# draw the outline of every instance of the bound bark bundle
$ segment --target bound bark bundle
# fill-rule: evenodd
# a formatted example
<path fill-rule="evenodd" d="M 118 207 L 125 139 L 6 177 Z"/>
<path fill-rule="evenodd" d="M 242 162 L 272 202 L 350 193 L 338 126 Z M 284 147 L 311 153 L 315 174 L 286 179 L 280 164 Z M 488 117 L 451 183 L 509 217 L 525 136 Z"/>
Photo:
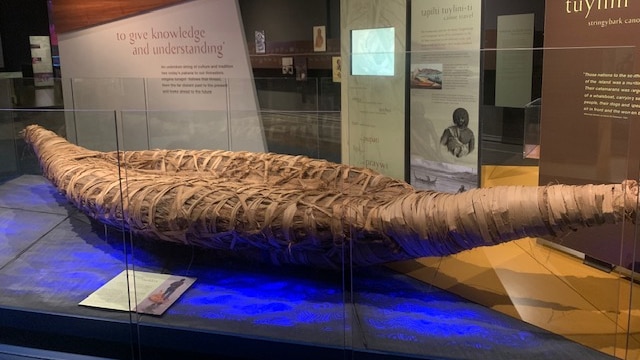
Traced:
<path fill-rule="evenodd" d="M 88 215 L 105 224 L 123 227 L 143 237 L 236 252 L 246 257 L 266 259 L 274 263 L 286 263 L 338 268 L 345 263 L 361 266 L 427 256 L 444 256 L 480 246 L 490 246 L 524 237 L 559 236 L 567 232 L 606 223 L 615 223 L 634 218 L 638 195 L 638 183 L 632 180 L 618 184 L 574 186 L 554 185 L 539 187 L 511 186 L 477 189 L 458 194 L 450 194 L 416 190 L 404 182 L 392 179 L 370 170 L 297 156 L 262 153 L 219 151 L 167 150 L 113 152 L 91 151 L 73 144 L 47 130 L 33 124 L 25 129 L 24 136 L 37 155 L 45 176 L 76 206 Z"/>

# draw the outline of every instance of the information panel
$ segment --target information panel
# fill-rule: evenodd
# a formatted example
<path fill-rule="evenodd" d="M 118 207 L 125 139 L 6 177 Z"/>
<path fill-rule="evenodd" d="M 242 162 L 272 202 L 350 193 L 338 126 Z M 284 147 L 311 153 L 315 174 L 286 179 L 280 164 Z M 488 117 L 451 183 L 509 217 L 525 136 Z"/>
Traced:
<path fill-rule="evenodd" d="M 406 0 L 371 1 L 367 0 L 341 0 L 342 86 L 342 116 L 343 162 L 356 166 L 367 167 L 389 176 L 405 180 L 405 140 L 406 36 Z"/>
<path fill-rule="evenodd" d="M 640 1 L 617 1 L 546 1 L 545 46 L 542 91 L 540 155 L 540 184 L 563 183 L 573 184 L 621 182 L 625 179 L 638 179 L 640 160 L 640 97 L 640 68 L 638 64 L 640 44 L 640 37 L 631 35 L 640 32 Z M 562 237 L 562 245 L 578 250 L 590 256 L 606 262 L 631 268 L 640 254 L 634 244 L 635 230 L 633 225 L 609 225 L 584 233 L 579 232 Z"/>
<path fill-rule="evenodd" d="M 410 80 L 411 171 L 410 182 L 417 188 L 456 193 L 478 186 L 479 88 L 480 66 L 481 2 L 477 0 L 468 0 L 452 2 L 447 0 L 414 0 L 411 4 L 411 57 Z"/>

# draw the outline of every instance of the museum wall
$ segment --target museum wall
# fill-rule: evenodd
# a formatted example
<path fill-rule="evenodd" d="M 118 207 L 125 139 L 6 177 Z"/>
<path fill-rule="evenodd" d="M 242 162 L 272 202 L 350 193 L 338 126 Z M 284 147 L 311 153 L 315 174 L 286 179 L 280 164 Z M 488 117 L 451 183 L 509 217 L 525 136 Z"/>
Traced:
<path fill-rule="evenodd" d="M 245 34 L 248 42 L 253 42 L 253 30 L 264 30 L 267 37 L 267 42 L 283 42 L 301 40 L 310 40 L 312 32 L 312 27 L 316 25 L 327 25 L 327 36 L 333 37 L 333 34 L 339 34 L 339 0 L 311 0 L 307 1 L 285 0 L 239 0 L 240 6 L 245 28 Z M 329 16 L 338 11 L 338 16 L 334 17 Z"/>
<path fill-rule="evenodd" d="M 339 56 L 340 16 L 340 5 L 338 0 L 314 0 L 302 2 L 294 0 L 239 0 L 245 35 L 251 59 L 254 75 L 258 79 L 275 79 L 271 81 L 257 81 L 256 85 L 261 106 L 271 110 L 296 111 L 340 111 L 340 84 L 331 82 L 331 56 Z M 313 26 L 326 26 L 327 49 L 322 52 L 314 52 L 312 41 Z M 255 50 L 255 31 L 265 31 L 265 54 L 257 54 Z M 292 57 L 297 68 L 293 74 L 282 74 L 282 57 Z M 301 68 L 306 71 L 306 81 L 295 81 Z"/>
<path fill-rule="evenodd" d="M 1 71 L 14 72 L 22 71 L 23 66 L 31 67 L 31 57 L 29 43 L 29 36 L 36 35 L 40 35 L 44 36 L 49 35 L 47 8 L 47 4 L 46 0 L 2 0 L 0 3 L 0 34 L 4 57 L 4 68 L 0 68 Z"/>

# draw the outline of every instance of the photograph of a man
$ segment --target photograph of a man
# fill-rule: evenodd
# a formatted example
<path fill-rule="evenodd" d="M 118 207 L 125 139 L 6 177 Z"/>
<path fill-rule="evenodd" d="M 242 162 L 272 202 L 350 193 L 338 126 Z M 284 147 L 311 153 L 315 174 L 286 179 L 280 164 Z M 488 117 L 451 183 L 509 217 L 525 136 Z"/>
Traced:
<path fill-rule="evenodd" d="M 452 117 L 454 125 L 451 126 L 444 130 L 440 140 L 440 144 L 445 147 L 448 152 L 458 158 L 463 157 L 469 154 L 474 150 L 475 144 L 475 137 L 473 131 L 468 128 L 469 120 L 469 115 L 467 110 L 463 108 L 458 108 L 454 110 Z"/>

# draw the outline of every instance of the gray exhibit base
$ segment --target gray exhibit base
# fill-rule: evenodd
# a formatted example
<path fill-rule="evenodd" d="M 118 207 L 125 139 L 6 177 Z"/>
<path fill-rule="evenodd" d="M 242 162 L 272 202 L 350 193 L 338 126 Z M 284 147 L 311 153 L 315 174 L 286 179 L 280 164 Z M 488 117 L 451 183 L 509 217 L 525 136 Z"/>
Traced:
<path fill-rule="evenodd" d="M 88 355 L 122 359 L 150 358 L 283 359 L 416 359 L 530 359 L 555 358 L 614 359 L 609 356 L 544 330 L 479 305 L 381 266 L 341 272 L 295 267 L 281 267 L 246 262 L 190 247 L 129 238 L 127 234 L 95 224 L 74 208 L 40 175 L 24 175 L 0 181 L 0 222 L 6 229 L 0 236 L 0 343 Z M 193 277 L 198 279 L 161 317 L 80 306 L 77 304 L 126 268 Z"/>

